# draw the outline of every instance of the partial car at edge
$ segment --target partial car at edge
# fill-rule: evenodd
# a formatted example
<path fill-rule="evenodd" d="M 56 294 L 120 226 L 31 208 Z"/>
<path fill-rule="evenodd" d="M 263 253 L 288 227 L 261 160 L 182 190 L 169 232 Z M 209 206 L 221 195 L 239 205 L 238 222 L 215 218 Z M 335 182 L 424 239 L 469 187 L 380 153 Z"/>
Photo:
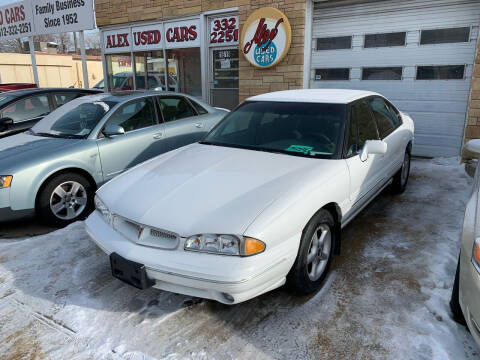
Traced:
<path fill-rule="evenodd" d="M 376 93 L 352 90 L 321 90 L 317 89 L 276 92 L 250 98 L 222 120 L 202 141 L 170 152 L 148 161 L 116 178 L 97 191 L 96 209 L 86 221 L 86 228 L 93 241 L 109 255 L 114 276 L 139 288 L 153 287 L 184 294 L 213 299 L 226 304 L 239 303 L 288 283 L 291 288 L 302 293 L 311 293 L 322 286 L 334 254 L 340 251 L 341 229 L 383 189 L 390 184 L 396 192 L 402 192 L 407 185 L 414 125 L 410 117 L 398 111 L 388 100 Z"/>

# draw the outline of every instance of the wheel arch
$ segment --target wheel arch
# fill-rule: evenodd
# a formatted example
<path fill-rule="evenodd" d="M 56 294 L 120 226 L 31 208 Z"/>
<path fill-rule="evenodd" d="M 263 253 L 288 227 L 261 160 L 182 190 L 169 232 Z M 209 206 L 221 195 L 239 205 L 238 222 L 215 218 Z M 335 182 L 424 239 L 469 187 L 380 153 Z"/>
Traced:
<path fill-rule="evenodd" d="M 39 196 L 45 187 L 51 179 L 59 175 L 69 173 L 75 173 L 85 177 L 89 181 L 92 187 L 95 192 L 98 188 L 97 183 L 91 174 L 87 171 L 83 169 L 76 167 L 67 167 L 69 168 L 64 168 L 56 171 L 47 176 L 42 182 L 37 191 L 35 195 L 35 209 L 37 209 L 38 204 Z"/>

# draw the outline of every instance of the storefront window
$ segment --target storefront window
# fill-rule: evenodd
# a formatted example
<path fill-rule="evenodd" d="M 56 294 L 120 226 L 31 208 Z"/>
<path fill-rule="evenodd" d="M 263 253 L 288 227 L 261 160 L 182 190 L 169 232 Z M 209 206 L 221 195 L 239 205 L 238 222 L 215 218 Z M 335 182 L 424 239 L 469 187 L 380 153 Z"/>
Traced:
<path fill-rule="evenodd" d="M 202 97 L 201 67 L 200 56 L 200 48 L 187 48 L 183 49 L 171 49 L 167 50 L 168 78 L 169 90 L 188 94 L 193 96 Z"/>
<path fill-rule="evenodd" d="M 129 53 L 123 53 L 125 54 L 106 55 L 107 74 L 108 88 L 111 90 L 133 90 L 133 70 L 131 62 L 131 58 Z M 96 87 L 103 88 L 105 84 L 100 84 L 100 83 L 94 86 Z"/>
<path fill-rule="evenodd" d="M 165 79 L 163 51 L 150 51 L 152 52 L 135 53 L 136 86 L 136 89 L 158 89 L 164 90 Z"/>

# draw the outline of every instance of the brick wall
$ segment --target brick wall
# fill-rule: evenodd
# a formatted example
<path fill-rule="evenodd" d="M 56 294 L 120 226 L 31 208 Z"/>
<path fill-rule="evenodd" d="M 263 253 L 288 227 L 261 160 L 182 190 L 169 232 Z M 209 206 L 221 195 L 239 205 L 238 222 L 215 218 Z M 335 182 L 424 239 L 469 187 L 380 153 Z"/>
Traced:
<path fill-rule="evenodd" d="M 303 60 L 306 0 L 301 0 L 177 0 L 95 0 L 95 8 L 98 27 L 137 21 L 159 19 L 159 20 L 196 14 L 207 11 L 235 7 L 239 7 L 240 33 L 242 25 L 250 14 L 255 10 L 262 7 L 275 7 L 285 13 L 289 20 L 292 28 L 292 40 L 290 50 L 281 62 L 271 69 L 259 69 L 252 66 L 241 54 L 240 58 L 239 85 L 239 96 L 241 101 L 250 96 L 272 91 L 301 88 L 303 79 Z"/>
<path fill-rule="evenodd" d="M 475 60 L 475 64 L 472 83 L 471 95 L 468 108 L 467 117 L 467 121 L 465 130 L 465 134 L 464 143 L 471 139 L 480 138 L 480 41 L 478 41 L 477 52 Z M 465 150 L 462 150 L 462 158 L 465 160 L 478 157 Z"/>

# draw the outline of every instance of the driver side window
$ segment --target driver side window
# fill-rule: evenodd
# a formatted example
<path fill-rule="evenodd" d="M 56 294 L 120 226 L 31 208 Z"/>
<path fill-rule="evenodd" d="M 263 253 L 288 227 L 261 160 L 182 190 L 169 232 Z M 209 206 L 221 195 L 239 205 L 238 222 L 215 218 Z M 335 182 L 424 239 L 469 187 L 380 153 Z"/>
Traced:
<path fill-rule="evenodd" d="M 127 132 L 151 126 L 157 124 L 154 107 L 153 98 L 150 97 L 133 101 L 126 104 L 119 108 L 111 117 L 108 122 L 109 125 L 117 125 L 122 127 Z"/>
<path fill-rule="evenodd" d="M 377 140 L 379 139 L 377 127 L 368 105 L 362 100 L 355 103 L 351 106 L 350 123 L 350 128 L 347 149 L 347 157 L 349 157 L 358 154 L 367 140 Z"/>

